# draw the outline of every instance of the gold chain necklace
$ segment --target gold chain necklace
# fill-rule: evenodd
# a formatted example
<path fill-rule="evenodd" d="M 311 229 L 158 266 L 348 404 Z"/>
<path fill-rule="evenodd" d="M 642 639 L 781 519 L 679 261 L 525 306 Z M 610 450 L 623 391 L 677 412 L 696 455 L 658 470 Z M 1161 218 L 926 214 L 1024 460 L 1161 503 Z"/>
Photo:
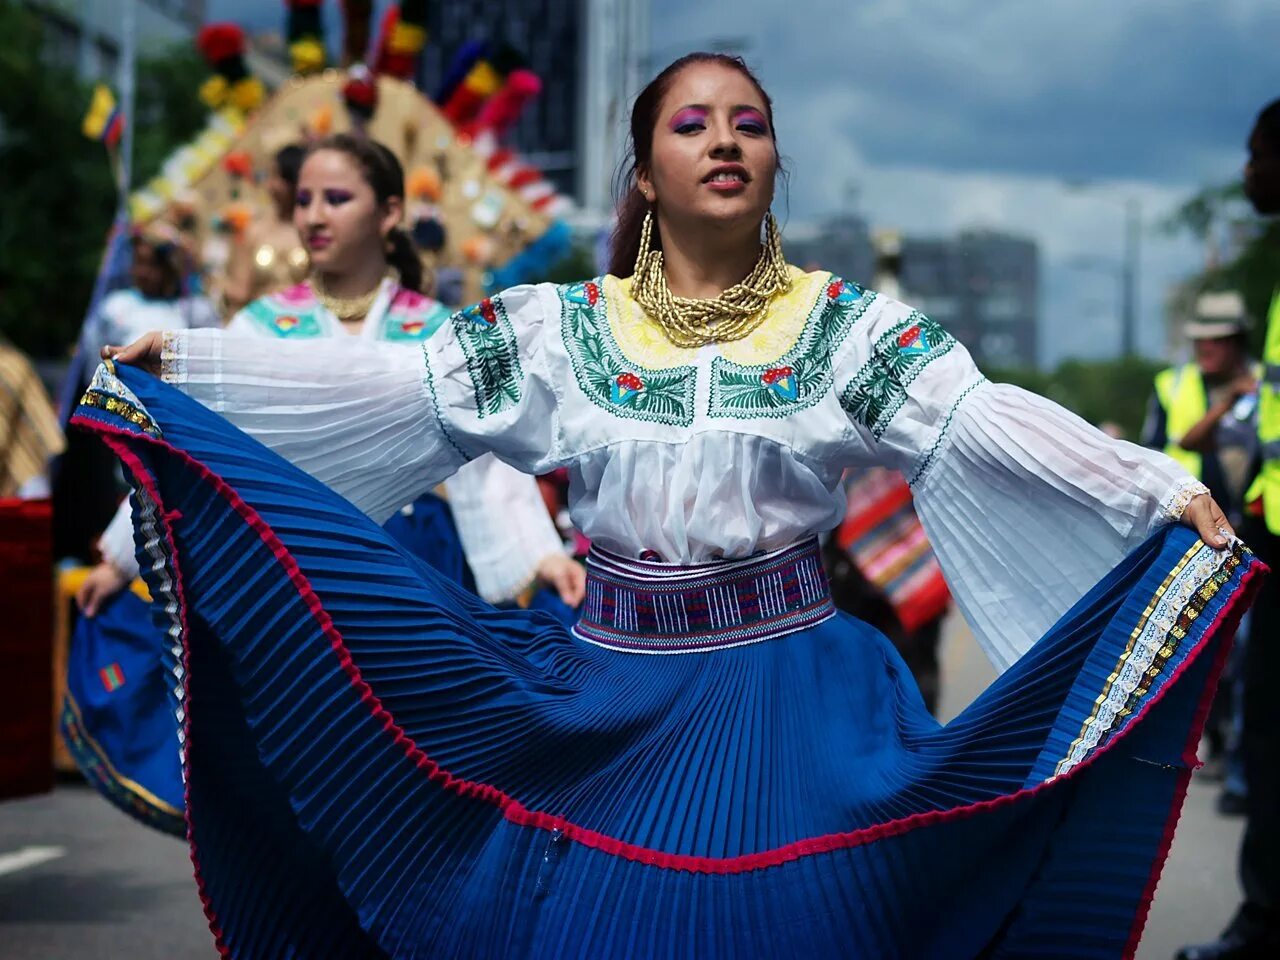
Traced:
<path fill-rule="evenodd" d="M 776 295 L 789 289 L 791 282 L 790 272 L 783 256 L 777 223 L 770 212 L 766 218 L 766 238 L 755 266 L 746 278 L 714 298 L 686 298 L 674 296 L 669 289 L 663 268 L 662 251 L 651 249 L 652 215 L 650 211 L 643 222 L 640 245 L 632 281 L 631 296 L 662 329 L 667 338 L 678 347 L 695 348 L 715 342 L 731 342 L 745 338 L 761 325 L 766 318 L 768 304 Z"/>
<path fill-rule="evenodd" d="M 395 276 L 394 271 L 389 269 L 374 288 L 365 294 L 353 297 L 338 297 L 327 292 L 321 276 L 318 271 L 312 278 L 312 288 L 319 302 L 341 321 L 349 321 L 365 317 L 368 313 L 382 289 L 382 280 Z"/>

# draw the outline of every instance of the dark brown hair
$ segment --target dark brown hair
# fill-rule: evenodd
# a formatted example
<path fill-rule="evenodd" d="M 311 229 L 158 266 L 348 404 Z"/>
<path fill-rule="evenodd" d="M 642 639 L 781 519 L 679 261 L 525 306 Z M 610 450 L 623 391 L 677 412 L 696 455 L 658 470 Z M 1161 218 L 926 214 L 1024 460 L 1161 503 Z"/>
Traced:
<path fill-rule="evenodd" d="M 639 249 L 643 220 L 650 206 L 636 188 L 637 173 L 651 163 L 654 132 L 662 102 L 679 74 L 688 66 L 707 63 L 716 64 L 739 71 L 756 89 L 762 99 L 776 150 L 777 141 L 774 129 L 772 101 L 754 74 L 742 58 L 720 53 L 694 52 L 677 59 L 660 72 L 637 96 L 631 114 L 628 154 L 615 180 L 614 189 L 617 208 L 617 221 L 611 239 L 608 272 L 619 277 L 631 277 Z M 654 229 L 652 237 L 653 247 L 661 249 L 660 231 Z M 783 173 L 782 162 L 779 156 L 778 172 Z"/>
<path fill-rule="evenodd" d="M 405 192 L 403 167 L 389 148 L 377 141 L 343 133 L 328 136 L 312 144 L 307 151 L 307 156 L 325 150 L 340 152 L 354 160 L 365 180 L 373 190 L 378 203 L 384 203 L 392 197 L 403 199 Z M 386 235 L 391 247 L 386 256 L 389 263 L 399 272 L 401 286 L 422 293 L 423 269 L 416 249 L 407 232 L 401 226 L 396 226 Z"/>

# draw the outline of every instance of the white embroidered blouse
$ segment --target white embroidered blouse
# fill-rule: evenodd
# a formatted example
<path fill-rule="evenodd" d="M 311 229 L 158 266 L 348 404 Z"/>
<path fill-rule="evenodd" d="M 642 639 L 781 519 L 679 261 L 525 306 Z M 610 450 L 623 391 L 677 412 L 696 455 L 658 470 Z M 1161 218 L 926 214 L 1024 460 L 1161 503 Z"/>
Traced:
<path fill-rule="evenodd" d="M 406 490 L 425 490 L 465 462 L 489 451 L 526 473 L 569 467 L 571 513 L 578 528 L 605 549 L 631 556 L 652 553 L 673 564 L 740 557 L 784 547 L 832 528 L 841 518 L 840 475 L 851 464 L 880 463 L 902 470 L 913 486 L 918 509 L 960 606 L 996 666 L 1007 666 L 1157 525 L 1175 518 L 1201 486 L 1165 455 L 1110 439 L 1064 409 L 1018 388 L 985 381 L 966 352 L 942 328 L 906 305 L 826 274 L 795 271 L 791 291 L 774 301 L 764 324 L 744 340 L 693 349 L 675 348 L 629 296 L 629 282 L 610 277 L 582 284 L 520 286 L 456 314 L 424 346 L 424 355 L 348 343 L 266 347 L 200 331 L 167 334 L 163 376 L 307 470 L 379 520 L 403 500 Z"/>

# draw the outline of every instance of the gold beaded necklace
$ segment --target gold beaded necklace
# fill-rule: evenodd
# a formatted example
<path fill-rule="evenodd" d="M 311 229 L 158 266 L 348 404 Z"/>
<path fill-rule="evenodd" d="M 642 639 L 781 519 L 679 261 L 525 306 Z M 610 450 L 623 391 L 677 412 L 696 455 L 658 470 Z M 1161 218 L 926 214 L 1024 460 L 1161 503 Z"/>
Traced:
<path fill-rule="evenodd" d="M 778 294 L 787 290 L 791 283 L 790 273 L 783 255 L 776 221 L 770 212 L 766 218 L 766 237 L 758 260 L 747 278 L 713 298 L 686 298 L 673 296 L 669 288 L 663 271 L 663 251 L 651 249 L 653 215 L 650 210 L 643 223 L 640 244 L 632 281 L 631 296 L 660 327 L 671 343 L 684 348 L 696 348 L 715 342 L 730 342 L 743 339 L 760 326 L 766 318 L 769 302 Z"/>
<path fill-rule="evenodd" d="M 361 318 L 366 316 L 382 289 L 382 280 L 389 278 L 394 278 L 398 276 L 393 269 L 388 269 L 375 287 L 367 293 L 353 297 L 339 297 L 326 291 L 321 274 L 317 271 L 312 278 L 312 288 L 319 302 L 341 321 L 346 322 Z"/>

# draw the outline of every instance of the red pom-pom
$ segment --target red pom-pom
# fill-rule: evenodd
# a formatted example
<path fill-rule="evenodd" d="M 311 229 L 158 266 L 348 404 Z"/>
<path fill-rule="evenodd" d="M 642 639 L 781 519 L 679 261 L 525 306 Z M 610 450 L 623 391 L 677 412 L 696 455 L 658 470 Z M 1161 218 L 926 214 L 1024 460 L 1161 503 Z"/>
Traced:
<path fill-rule="evenodd" d="M 377 107 L 378 95 L 376 81 L 366 71 L 362 71 L 358 74 L 353 73 L 343 86 L 342 90 L 343 98 L 349 109 L 366 116 L 371 116 Z"/>
<path fill-rule="evenodd" d="M 251 157 L 245 150 L 233 150 L 225 155 L 222 162 L 223 169 L 232 176 L 243 179 L 250 179 L 253 174 L 253 162 Z"/>
<path fill-rule="evenodd" d="M 480 109 L 475 118 L 468 126 L 468 130 L 473 133 L 486 129 L 493 130 L 495 134 L 501 135 L 512 127 L 525 107 L 541 90 L 541 81 L 531 70 L 519 69 L 509 74 L 503 86 Z"/>
<path fill-rule="evenodd" d="M 542 173 L 534 167 L 525 166 L 520 168 L 507 179 L 507 185 L 514 190 L 518 190 L 523 187 L 531 185 L 543 179 Z"/>
<path fill-rule="evenodd" d="M 464 83 L 459 85 L 453 94 L 442 107 L 442 111 L 446 118 L 455 126 L 459 126 L 475 113 L 483 101 L 482 96 L 476 93 Z"/>
<path fill-rule="evenodd" d="M 241 27 L 233 23 L 218 23 L 205 26 L 199 32 L 196 39 L 197 48 L 209 63 L 213 65 L 230 58 L 243 55 L 245 48 L 245 38 Z"/>

